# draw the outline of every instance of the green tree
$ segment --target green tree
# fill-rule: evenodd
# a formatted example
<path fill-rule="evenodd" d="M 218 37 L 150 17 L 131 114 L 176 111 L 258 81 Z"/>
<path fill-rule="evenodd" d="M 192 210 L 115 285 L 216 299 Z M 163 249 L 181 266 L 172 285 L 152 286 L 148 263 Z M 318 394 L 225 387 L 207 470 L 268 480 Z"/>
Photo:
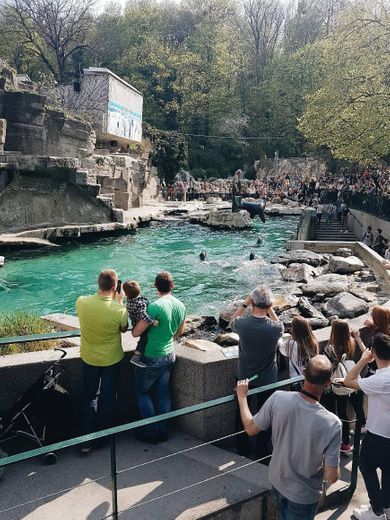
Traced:
<path fill-rule="evenodd" d="M 327 146 L 335 158 L 344 159 L 361 163 L 377 163 L 380 158 L 387 155 L 390 150 L 390 86 L 389 82 L 390 60 L 389 50 L 390 32 L 388 21 L 389 13 L 382 5 L 373 10 L 362 8 L 355 8 L 342 17 L 334 32 L 322 44 L 322 54 L 323 80 L 321 88 L 307 98 L 307 106 L 299 125 L 300 129 L 308 139 L 318 146 Z"/>

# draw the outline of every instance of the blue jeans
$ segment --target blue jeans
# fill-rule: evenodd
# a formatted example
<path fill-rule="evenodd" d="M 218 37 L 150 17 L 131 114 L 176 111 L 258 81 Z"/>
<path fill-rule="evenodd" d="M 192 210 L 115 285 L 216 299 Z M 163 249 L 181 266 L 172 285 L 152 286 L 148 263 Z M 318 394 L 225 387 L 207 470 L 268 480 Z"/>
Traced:
<path fill-rule="evenodd" d="M 138 407 L 142 418 L 146 418 L 171 411 L 171 398 L 169 386 L 170 375 L 172 367 L 175 361 L 175 356 L 173 352 L 167 355 L 159 358 L 149 358 L 143 355 L 142 360 L 148 366 L 145 368 L 135 367 L 135 388 Z M 145 435 L 155 436 L 161 433 L 167 433 L 167 427 L 166 421 L 150 425 L 144 428 Z M 154 392 L 155 402 L 157 406 L 157 411 L 153 401 L 150 396 L 152 389 Z"/>
<path fill-rule="evenodd" d="M 274 488 L 273 490 L 278 504 L 281 515 L 282 520 L 314 520 L 318 507 L 318 503 L 308 504 L 299 504 L 291 501 L 286 498 Z"/>
<path fill-rule="evenodd" d="M 89 365 L 82 361 L 83 379 L 82 426 L 82 433 L 87 434 L 97 430 L 105 429 L 114 425 L 115 420 L 116 394 L 121 362 L 115 364 L 110 366 L 102 367 Z"/>

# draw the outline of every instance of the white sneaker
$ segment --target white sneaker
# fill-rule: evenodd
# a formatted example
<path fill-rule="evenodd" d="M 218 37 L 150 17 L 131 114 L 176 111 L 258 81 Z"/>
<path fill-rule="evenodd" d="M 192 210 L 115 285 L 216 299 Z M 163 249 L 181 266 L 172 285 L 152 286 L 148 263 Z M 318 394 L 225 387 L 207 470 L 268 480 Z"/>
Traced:
<path fill-rule="evenodd" d="M 384 508 L 384 514 L 386 515 L 386 519 L 389 520 L 390 520 L 390 508 Z"/>
<path fill-rule="evenodd" d="M 372 509 L 371 505 L 362 505 L 362 506 L 358 508 L 353 510 L 353 516 L 358 520 L 387 520 L 385 512 L 384 514 L 378 516 L 374 513 Z"/>

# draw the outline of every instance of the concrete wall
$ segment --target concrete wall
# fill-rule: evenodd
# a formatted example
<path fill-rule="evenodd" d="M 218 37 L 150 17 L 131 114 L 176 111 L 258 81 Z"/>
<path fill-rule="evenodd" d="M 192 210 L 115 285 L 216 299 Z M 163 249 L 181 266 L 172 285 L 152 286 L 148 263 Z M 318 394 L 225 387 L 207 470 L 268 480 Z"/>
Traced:
<path fill-rule="evenodd" d="M 350 214 L 348 222 L 350 229 L 352 229 L 356 236 L 360 239 L 366 230 L 368 226 L 372 227 L 374 235 L 376 234 L 376 229 L 381 228 L 383 231 L 383 237 L 390 239 L 390 221 L 383 220 L 373 216 L 360 210 L 350 209 Z"/>
<path fill-rule="evenodd" d="M 18 174 L 14 180 L 6 186 L 0 194 L 0 232 L 6 232 L 24 230 L 39 227 L 80 223 L 102 223 L 111 221 L 111 210 L 103 205 L 98 205 L 96 201 L 83 192 L 77 187 L 67 182 L 59 181 L 47 176 L 35 174 Z"/>
<path fill-rule="evenodd" d="M 298 228 L 297 239 L 305 241 L 308 240 L 312 240 L 315 236 L 315 229 L 314 227 L 316 223 L 312 220 L 316 218 L 316 213 L 313 208 L 303 210 L 300 222 Z"/>

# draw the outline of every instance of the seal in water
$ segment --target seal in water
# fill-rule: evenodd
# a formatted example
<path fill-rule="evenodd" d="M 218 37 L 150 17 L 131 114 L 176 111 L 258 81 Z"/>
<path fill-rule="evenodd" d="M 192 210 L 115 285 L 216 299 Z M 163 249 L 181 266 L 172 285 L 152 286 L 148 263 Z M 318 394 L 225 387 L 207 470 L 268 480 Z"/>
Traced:
<path fill-rule="evenodd" d="M 207 251 L 201 251 L 201 254 L 200 252 L 199 257 L 201 261 L 205 261 L 207 258 Z"/>
<path fill-rule="evenodd" d="M 249 256 L 249 260 L 251 261 L 255 259 L 255 255 L 252 251 Z"/>
<path fill-rule="evenodd" d="M 261 236 L 258 236 L 257 240 L 256 241 L 256 247 L 258 247 L 262 244 L 263 240 Z"/>

